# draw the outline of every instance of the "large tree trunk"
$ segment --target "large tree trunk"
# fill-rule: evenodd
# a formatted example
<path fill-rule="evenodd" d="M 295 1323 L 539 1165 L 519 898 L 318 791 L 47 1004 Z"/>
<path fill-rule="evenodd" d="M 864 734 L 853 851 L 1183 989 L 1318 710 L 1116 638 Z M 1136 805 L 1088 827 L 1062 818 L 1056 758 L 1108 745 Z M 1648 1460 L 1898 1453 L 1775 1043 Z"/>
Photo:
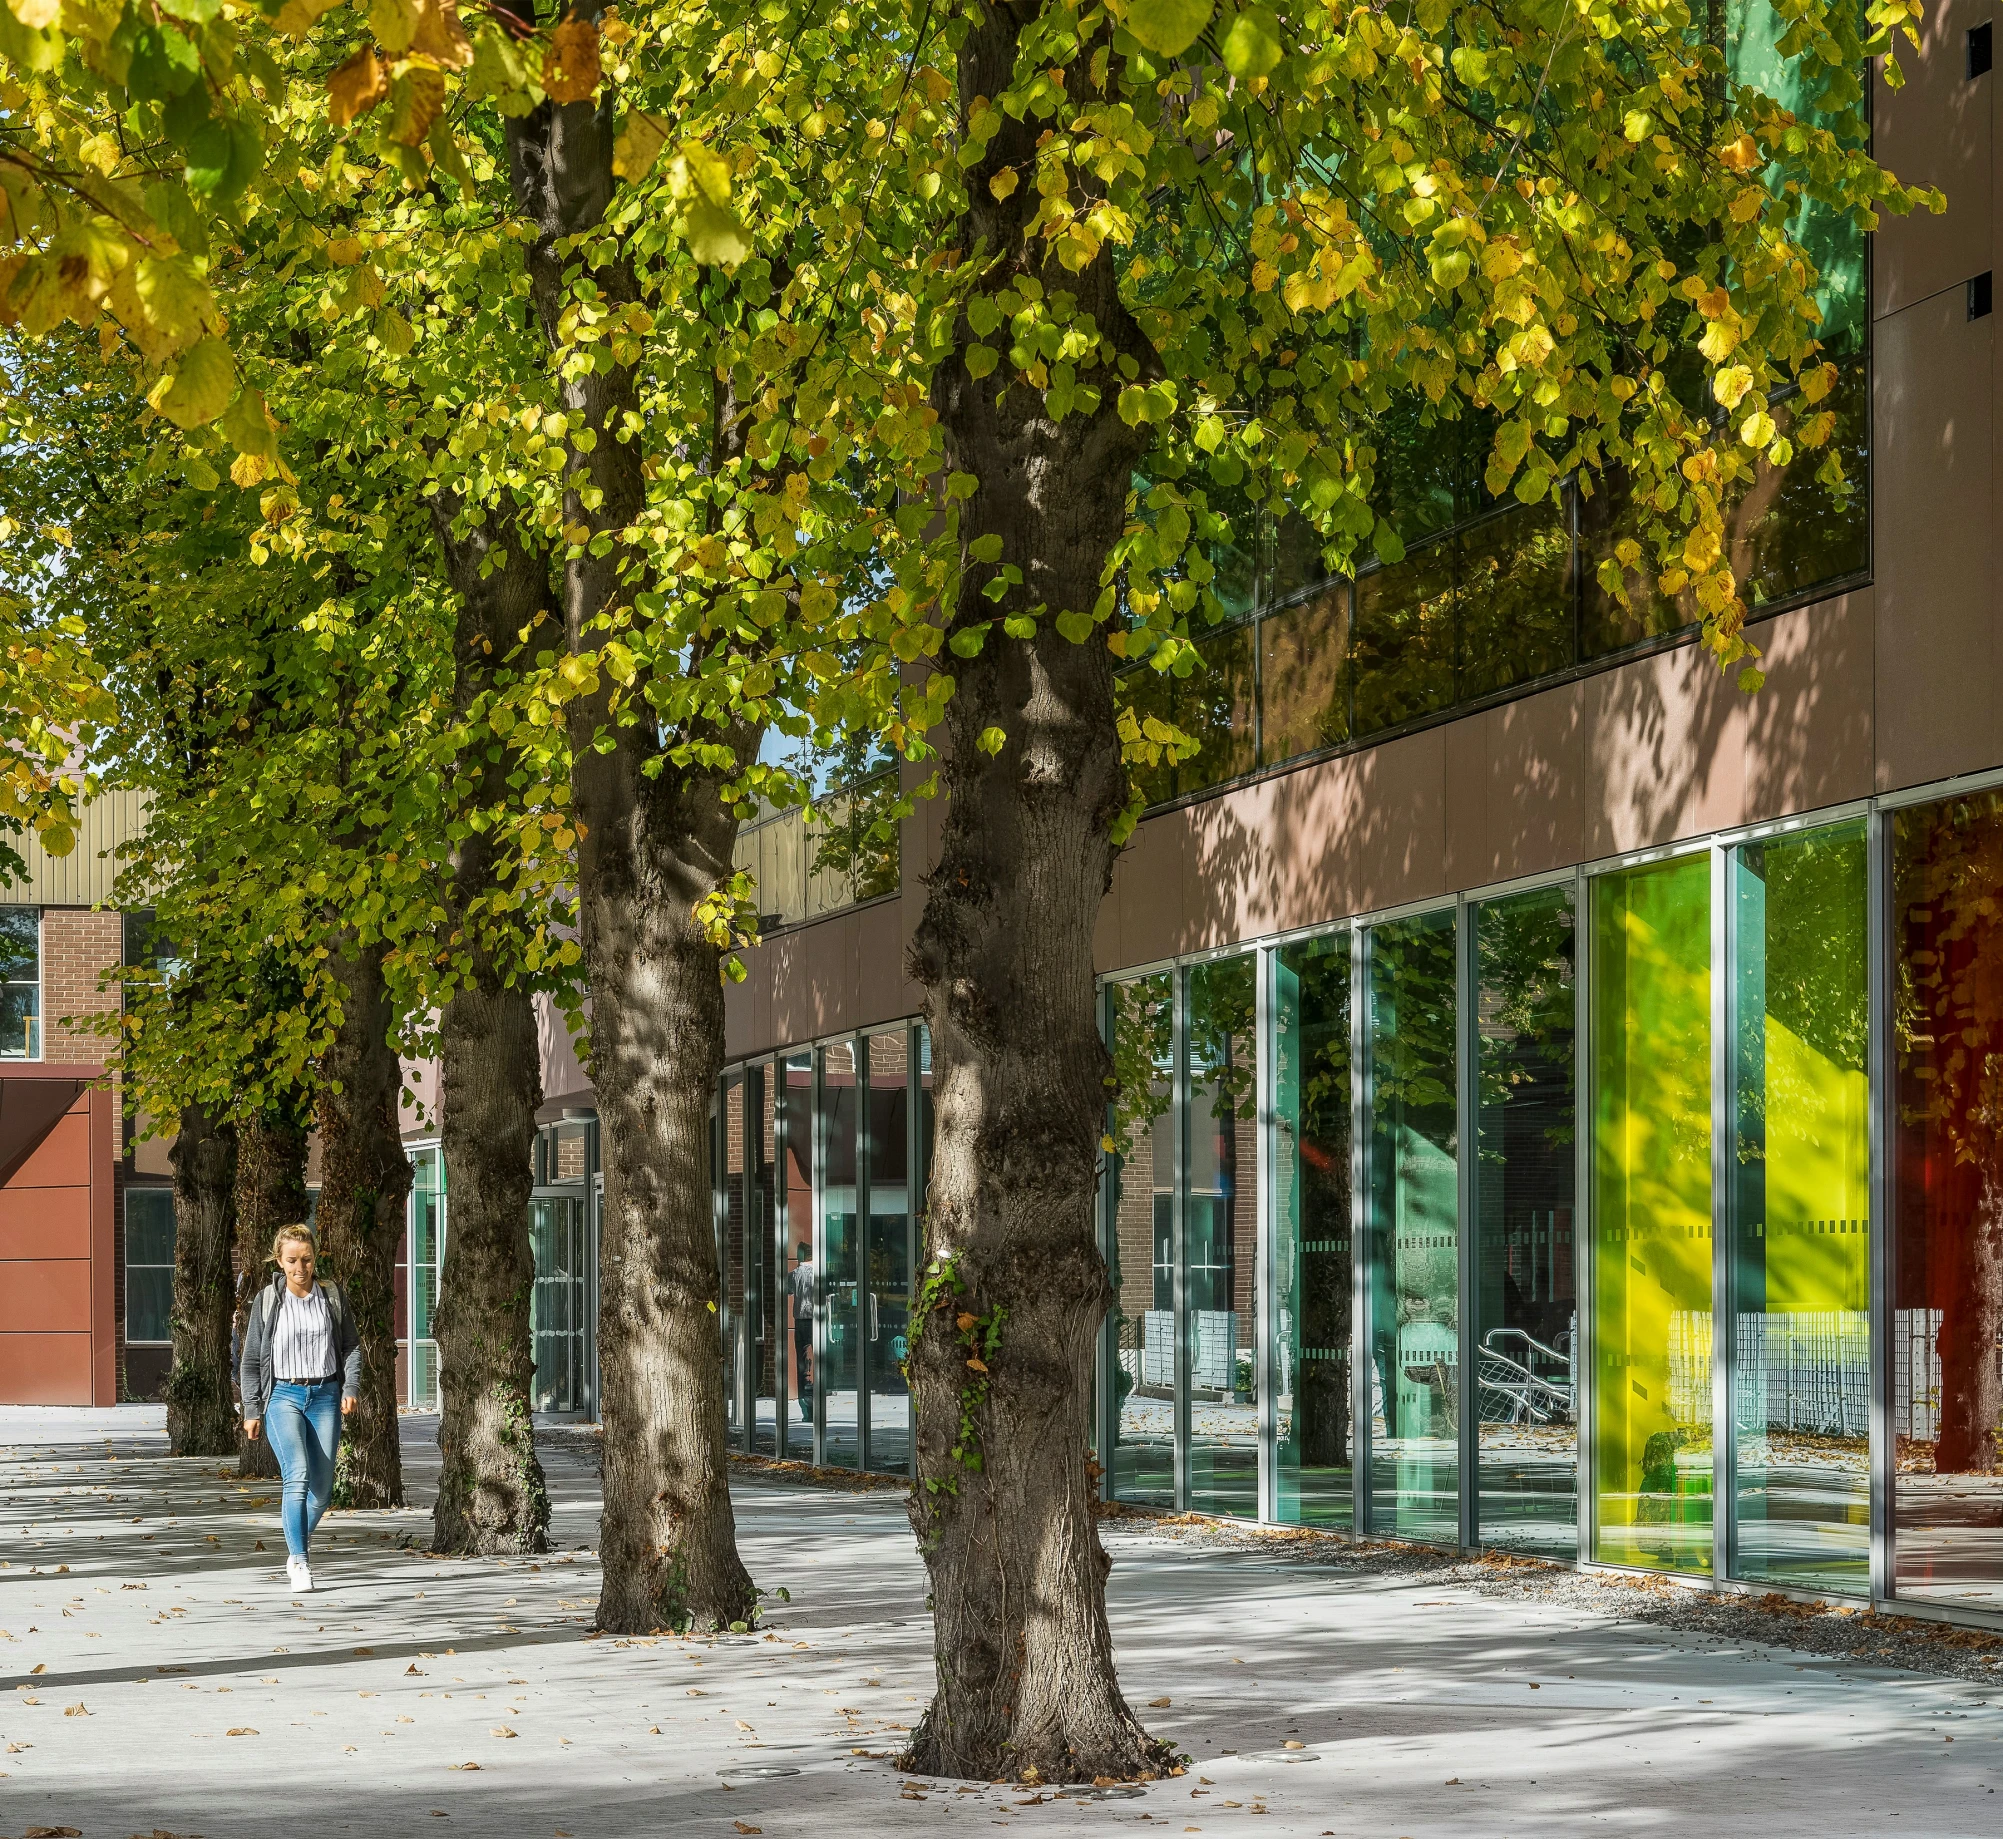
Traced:
<path fill-rule="evenodd" d="M 357 1410 L 344 1420 L 337 1497 L 345 1505 L 367 1509 L 403 1505 L 396 1372 L 397 1332 L 393 1285 L 413 1173 L 400 1133 L 401 1066 L 389 1039 L 393 1013 L 384 987 L 381 946 L 367 946 L 336 956 L 330 967 L 347 992 L 334 1042 L 322 1058 L 318 1112 L 323 1174 L 315 1231 L 327 1272 L 344 1286 L 360 1333 L 364 1372 Z"/>
<path fill-rule="evenodd" d="M 1114 413 L 1118 376 L 1099 371 L 1100 409 L 1054 422 L 1034 389 L 975 382 L 956 358 L 942 367 L 936 389 L 950 464 L 980 481 L 962 522 L 966 544 L 993 533 L 1027 578 L 998 603 L 980 593 L 996 570 L 969 562 L 959 623 L 1041 608 L 1035 639 L 1005 640 L 996 626 L 979 656 L 955 667 L 941 852 L 911 955 L 933 1037 L 936 1121 L 920 1319 L 910 1360 L 919 1479 L 909 1510 L 932 1576 L 938 1690 L 907 1751 L 907 1766 L 934 1775 L 1055 1781 L 1150 1777 L 1173 1765 L 1126 1705 L 1115 1674 L 1103 1592 L 1109 1564 L 1097 1531 L 1088 1456 L 1094 1349 L 1112 1289 L 1094 1231 L 1097 1153 L 1112 1066 L 1097 1029 L 1091 940 L 1114 860 L 1113 827 L 1127 797 L 1104 637 L 1073 645 L 1049 623 L 1059 612 L 1093 610 L 1108 556 L 1121 531 L 1138 440 Z M 1079 311 L 1151 376 L 1154 355 L 1119 301 L 1110 249 L 1077 276 L 1023 252 L 1035 189 L 996 203 L 988 181 L 997 170 L 1031 166 L 1039 123 L 1006 121 L 967 180 L 972 204 L 960 246 L 1004 253 L 993 287 L 1026 270 L 1078 298 Z M 1006 88 L 1027 9 L 998 6 L 972 18 L 959 53 L 962 106 Z M 991 727 L 1006 738 L 992 756 L 979 742 Z"/>
<path fill-rule="evenodd" d="M 726 1413 L 718 1330 L 719 1281 L 711 1218 L 708 1116 L 724 1042 L 719 952 L 695 917 L 699 901 L 729 878 L 736 826 L 711 780 L 662 760 L 652 722 L 613 728 L 605 688 L 572 704 L 573 790 L 578 821 L 581 928 L 592 1006 L 590 1063 L 599 1109 L 605 1185 L 600 1259 L 600 1400 L 605 1439 L 599 1628 L 622 1633 L 751 1622 L 757 1594 L 736 1550 L 724 1441 Z M 539 231 L 528 260 L 535 302 L 554 346 L 564 301 L 565 241 L 600 222 L 611 196 L 612 103 L 547 105 L 508 126 L 516 198 Z M 594 444 L 572 449 L 568 464 L 591 488 L 566 494 L 565 523 L 618 533 L 635 521 L 643 502 L 640 443 L 613 436 L 638 409 L 634 370 L 612 363 L 564 377 L 561 396 L 573 429 L 590 429 Z M 566 565 L 563 600 L 570 644 L 592 648 L 591 621 L 622 603 L 621 542 L 599 558 L 588 552 Z M 630 260 L 619 252 L 589 270 L 601 301 L 612 306 L 638 298 Z M 592 743 L 602 729 L 613 741 L 603 754 Z"/>
<path fill-rule="evenodd" d="M 1937 1473 L 1988 1473 L 2003 1468 L 2003 1447 L 1999 1447 L 1999 1426 L 2003 1426 L 2003 1356 L 1999 1356 L 1999 1337 L 2003 1337 L 2003 1172 L 1992 1158 L 1967 1184 L 1975 1200 L 1965 1233 L 1954 1234 L 1955 1270 L 1942 1288 L 1944 1301 L 1937 1345 L 1942 1381 L 1935 1467 Z"/>
<path fill-rule="evenodd" d="M 280 1226 L 305 1222 L 309 1203 L 305 1177 L 309 1150 L 303 1094 L 294 1105 L 272 1109 L 248 1118 L 239 1126 L 235 1200 L 239 1278 L 237 1292 L 239 1334 L 251 1298 L 262 1288 L 271 1268 L 270 1246 Z M 278 1479 L 279 1470 L 269 1439 L 261 1434 L 256 1440 L 241 1439 L 238 1474 L 241 1478 Z"/>
<path fill-rule="evenodd" d="M 172 1455 L 213 1457 L 236 1454 L 241 1434 L 234 1392 L 231 1331 L 235 1297 L 231 1258 L 237 1137 L 232 1125 L 218 1122 L 204 1106 L 183 1107 L 170 1157 L 173 1172 L 176 1237 L 172 1323 L 172 1369 L 166 1390 L 168 1435 Z"/>
<path fill-rule="evenodd" d="M 531 1305 L 534 1271 L 529 1225 L 536 1115 L 542 1096 L 534 1003 L 524 983 L 505 978 L 480 930 L 478 904 L 501 884 L 489 825 L 477 824 L 461 844 L 446 904 L 463 981 L 441 1017 L 441 1137 L 452 1198 L 435 1328 L 440 1364 L 442 1473 L 434 1513 L 434 1549 L 458 1553 L 546 1551 L 549 1501 L 533 1433 Z M 435 523 L 460 605 L 455 646 L 457 708 L 465 717 L 550 602 L 547 562 L 508 533 L 498 541 L 498 511 L 473 530 L 454 530 L 459 501 L 444 493 L 433 499 Z M 478 758 L 463 796 L 475 810 L 493 811 L 511 803 L 509 753 L 496 743 Z"/>

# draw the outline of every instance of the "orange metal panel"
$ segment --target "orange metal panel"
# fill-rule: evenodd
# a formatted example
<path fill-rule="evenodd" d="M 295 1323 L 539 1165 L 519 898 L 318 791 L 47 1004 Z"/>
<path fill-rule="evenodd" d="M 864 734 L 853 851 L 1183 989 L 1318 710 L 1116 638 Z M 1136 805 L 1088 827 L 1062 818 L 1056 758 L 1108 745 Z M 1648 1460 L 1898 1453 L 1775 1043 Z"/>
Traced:
<path fill-rule="evenodd" d="M 86 1259 L 91 1256 L 89 1189 L 78 1187 L 25 1190 L 0 1189 L 0 1260 L 63 1259 Z"/>
<path fill-rule="evenodd" d="M 91 1327 L 91 1263 L 88 1259 L 11 1261 L 0 1265 L 0 1334 L 90 1333 Z"/>
<path fill-rule="evenodd" d="M 92 1403 L 91 1349 L 88 1334 L 28 1333 L 0 1333 L 0 1403 L 36 1405 L 79 1405 Z"/>

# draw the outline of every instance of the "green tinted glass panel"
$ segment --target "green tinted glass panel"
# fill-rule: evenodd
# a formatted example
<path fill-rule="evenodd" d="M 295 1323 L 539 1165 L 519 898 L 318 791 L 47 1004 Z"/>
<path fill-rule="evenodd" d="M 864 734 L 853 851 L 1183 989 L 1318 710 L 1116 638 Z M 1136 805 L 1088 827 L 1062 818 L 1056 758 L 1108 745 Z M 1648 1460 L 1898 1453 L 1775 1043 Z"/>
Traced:
<path fill-rule="evenodd" d="M 859 1301 L 860 1227 L 857 1180 L 858 1119 L 860 1095 L 854 1046 L 846 1042 L 821 1049 L 823 1262 L 819 1288 L 823 1314 L 824 1356 L 817 1379 L 822 1417 L 824 1461 L 831 1467 L 857 1468 L 861 1461 L 861 1433 L 858 1391 L 860 1312 Z"/>
<path fill-rule="evenodd" d="M 1259 1417 L 1255 1379 L 1256 1277 L 1259 1166 L 1256 1079 L 1256 958 L 1250 954 L 1194 966 L 1188 974 L 1188 1041 L 1189 1087 L 1186 1141 L 1184 1336 L 1190 1399 L 1190 1508 L 1199 1512 L 1257 1517 Z"/>
<path fill-rule="evenodd" d="M 1739 848 L 1731 856 L 1732 1184 L 1734 1575 L 1806 1590 L 1869 1590 L 1870 1242 L 1865 831 L 1859 822 Z"/>
<path fill-rule="evenodd" d="M 1435 542 L 1396 563 L 1367 573 L 1355 583 L 1353 669 L 1354 732 L 1359 738 L 1443 710 L 1455 701 L 1455 664 L 1452 545 L 1449 540 Z"/>
<path fill-rule="evenodd" d="M 1275 1306 L 1270 1361 L 1276 1408 L 1277 1517 L 1282 1521 L 1349 1528 L 1354 1517 L 1351 935 L 1346 932 L 1278 948 L 1273 1009 L 1274 1107 L 1273 1278 Z"/>
<path fill-rule="evenodd" d="M 1484 697 L 1568 666 L 1574 654 L 1570 496 L 1557 492 L 1538 505 L 1517 505 L 1460 533 L 1456 540 L 1459 701 Z"/>
<path fill-rule="evenodd" d="M 164 1187 L 135 1187 L 127 1188 L 125 1199 L 126 1237 L 127 1264 L 172 1266 L 175 1257 L 176 1225 L 172 1189 Z"/>
<path fill-rule="evenodd" d="M 908 1181 L 909 1145 L 909 1084 L 906 1034 L 902 1028 L 865 1038 L 869 1078 L 868 1205 L 864 1265 L 862 1342 L 868 1413 L 868 1467 L 886 1473 L 907 1473 L 911 1463 L 910 1403 L 902 1366 L 909 1352 L 914 1247 Z"/>
<path fill-rule="evenodd" d="M 1594 1132 L 1595 1448 L 1598 1491 L 1594 1558 L 1609 1563 L 1702 1572 L 1712 1569 L 1712 1285 L 1710 857 L 1697 855 L 1600 878 L 1592 884 Z"/>
<path fill-rule="evenodd" d="M 1349 735 L 1346 660 L 1351 592 L 1349 582 L 1337 581 L 1306 600 L 1259 622 L 1261 719 L 1260 756 L 1262 765 L 1271 765 L 1344 742 Z"/>
<path fill-rule="evenodd" d="M 1110 1041 L 1118 1086 L 1108 1125 L 1113 1141 L 1108 1188 L 1107 1256 L 1116 1298 L 1110 1316 L 1114 1434 L 1110 1481 L 1114 1499 L 1171 1507 L 1175 1501 L 1175 1346 L 1173 1260 L 1172 986 L 1167 972 L 1114 985 L 1110 988 Z"/>
<path fill-rule="evenodd" d="M 1485 903 L 1475 910 L 1477 963 L 1478 1129 L 1474 1191 L 1477 1287 L 1475 1328 L 1479 1425 L 1478 1534 L 1482 1542 L 1562 1559 L 1577 1550 L 1577 1360 L 1579 1325 L 1576 1284 L 1575 930 L 1571 889 L 1556 887 Z"/>
<path fill-rule="evenodd" d="M 1176 766 L 1175 789 L 1178 796 L 1198 791 L 1249 772 L 1257 765 L 1253 650 L 1257 629 L 1247 623 L 1199 640 L 1199 662 L 1192 676 L 1177 685 L 1175 722 L 1199 747 Z"/>
<path fill-rule="evenodd" d="M 1371 1418 L 1369 1531 L 1450 1543 L 1459 1540 L 1459 1266 L 1455 916 L 1450 910 L 1371 928 L 1367 936 L 1366 1094 L 1368 1103 L 1367 1177 Z"/>

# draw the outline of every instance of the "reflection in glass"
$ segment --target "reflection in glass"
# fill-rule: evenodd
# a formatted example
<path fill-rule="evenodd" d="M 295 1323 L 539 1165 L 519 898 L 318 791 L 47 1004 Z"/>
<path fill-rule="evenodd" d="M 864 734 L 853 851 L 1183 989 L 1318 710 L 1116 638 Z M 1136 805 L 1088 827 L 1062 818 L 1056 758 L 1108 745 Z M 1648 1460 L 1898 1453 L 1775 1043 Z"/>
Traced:
<path fill-rule="evenodd" d="M 585 1409 L 585 1203 L 582 1195 L 538 1192 L 530 1204 L 530 1237 L 535 1276 L 531 1296 L 531 1334 L 534 1364 L 532 1395 L 535 1410 L 569 1412 Z"/>
<path fill-rule="evenodd" d="M 1452 1543 L 1459 1542 L 1459 1316 L 1455 916 L 1450 910 L 1372 927 L 1366 936 L 1366 1190 L 1369 1257 L 1370 1532 Z"/>
<path fill-rule="evenodd" d="M 1712 1565 L 1712 1286 L 1710 858 L 1700 854 L 1598 878 L 1592 885 L 1594 1131 L 1595 1444 L 1598 1496 L 1596 1560 L 1617 1564 L 1708 1572 Z"/>
<path fill-rule="evenodd" d="M 748 1110 L 752 1133 L 749 1160 L 750 1198 L 744 1278 L 746 1329 L 743 1341 L 746 1351 L 753 1448 L 762 1454 L 779 1455 L 774 1432 L 783 1410 L 777 1387 L 781 1380 L 779 1323 L 780 1285 L 776 1275 L 778 1255 L 776 1237 L 781 1177 L 777 1139 L 779 1101 L 773 1066 L 755 1066 L 747 1076 Z"/>
<path fill-rule="evenodd" d="M 784 1364 L 783 1382 L 775 1389 L 779 1418 L 784 1425 L 782 1454 L 798 1459 L 811 1459 L 816 1375 L 813 1364 L 813 1328 L 818 1297 L 812 1247 L 815 1150 L 811 1055 L 803 1052 L 788 1056 L 781 1065 L 783 1111 L 780 1120 L 781 1215 L 779 1229 L 782 1264 L 778 1310 L 780 1340 L 775 1357 Z"/>
<path fill-rule="evenodd" d="M 1569 666 L 1575 653 L 1569 495 L 1558 491 L 1536 505 L 1516 505 L 1465 530 L 1455 540 L 1457 641 L 1459 665 L 1455 699 L 1464 701 L 1487 696 Z"/>
<path fill-rule="evenodd" d="M 1268 766 L 1348 740 L 1349 730 L 1346 660 L 1351 589 L 1347 581 L 1337 581 L 1304 602 L 1263 619 L 1258 626 L 1262 707 L 1260 763 Z"/>
<path fill-rule="evenodd" d="M 747 1235 L 746 1206 L 746 1088 L 750 1074 L 727 1073 L 716 1128 L 721 1140 L 714 1155 L 717 1174 L 716 1217 L 719 1266 L 719 1335 L 724 1370 L 727 1439 L 734 1447 L 742 1440 L 742 1389 L 747 1370 L 743 1339 L 746 1330 L 743 1291 Z"/>
<path fill-rule="evenodd" d="M 820 1049 L 821 1101 L 823 1264 L 818 1292 L 824 1313 L 822 1365 L 817 1378 L 822 1423 L 824 1464 L 835 1467 L 860 1467 L 862 1430 L 858 1387 L 860 1344 L 859 1276 L 858 1137 L 860 1086 L 853 1043 L 843 1042 Z"/>
<path fill-rule="evenodd" d="M 1187 1188 L 1185 1200 L 1185 1351 L 1190 1391 L 1190 1508 L 1198 1512 L 1257 1517 L 1259 1417 L 1256 1387 L 1255 1300 L 1258 1193 L 1256 1062 L 1256 956 L 1250 954 L 1194 966 L 1188 974 L 1188 1043 Z"/>
<path fill-rule="evenodd" d="M 1560 886 L 1484 903 L 1474 910 L 1477 967 L 1478 1119 L 1473 1193 L 1476 1242 L 1475 1352 L 1479 1424 L 1479 1541 L 1560 1559 L 1576 1556 L 1578 1438 L 1576 1244 L 1575 936 L 1572 891 Z"/>
<path fill-rule="evenodd" d="M 1446 709 L 1455 701 L 1454 585 L 1450 542 L 1437 542 L 1359 578 L 1355 585 L 1353 676 L 1354 734 L 1364 736 Z"/>
<path fill-rule="evenodd" d="M 1738 848 L 1731 855 L 1732 1201 L 1734 1517 L 1733 1575 L 1815 1591 L 1869 1588 L 1869 1154 L 1866 951 L 1866 849 L 1864 825 L 1857 822 Z"/>
<path fill-rule="evenodd" d="M 1896 1228 L 1891 1391 L 1896 1442 L 1895 1573 L 1898 1596 L 2003 1609 L 2003 1229 L 2003 794 L 1989 791 L 1899 812 L 1893 829 L 1893 1038 L 1896 1054 L 1893 1172 Z"/>
<path fill-rule="evenodd" d="M 1345 932 L 1280 947 L 1276 953 L 1273 1019 L 1274 1089 L 1274 1343 L 1270 1364 L 1277 1414 L 1277 1519 L 1349 1529 L 1354 1517 L 1352 1242 L 1351 935 Z"/>
<path fill-rule="evenodd" d="M 911 1461 L 909 1393 L 902 1366 L 907 1355 L 912 1293 L 913 1244 L 908 1179 L 909 1087 L 905 1031 L 900 1029 L 867 1037 L 869 1139 L 867 1149 L 869 1203 L 865 1263 L 863 1346 L 868 1397 L 868 1466 L 877 1472 L 906 1473 Z"/>
<path fill-rule="evenodd" d="M 1110 986 L 1110 1043 L 1118 1087 L 1111 1110 L 1109 1169 L 1109 1266 L 1115 1297 L 1111 1318 L 1114 1447 L 1110 1478 L 1113 1499 L 1159 1506 L 1175 1505 L 1175 1390 L 1172 1071 L 1173 1013 L 1171 977 L 1162 973 Z"/>
<path fill-rule="evenodd" d="M 409 1403 L 420 1409 L 436 1409 L 438 1364 L 433 1330 L 445 1226 L 445 1176 L 441 1151 L 434 1147 L 411 1152 L 413 1183 L 408 1204 L 406 1237 L 410 1276 L 406 1300 L 409 1313 Z"/>
<path fill-rule="evenodd" d="M 131 1186 L 125 1190 L 126 1336 L 127 1343 L 170 1342 L 171 1330 L 176 1229 L 172 1188 Z"/>
<path fill-rule="evenodd" d="M 1174 723 L 1199 744 L 1197 753 L 1184 758 L 1175 769 L 1176 795 L 1188 794 L 1242 775 L 1256 767 L 1255 692 L 1253 653 L 1255 630 L 1252 625 L 1240 625 L 1198 640 L 1199 663 L 1190 678 L 1176 682 Z"/>

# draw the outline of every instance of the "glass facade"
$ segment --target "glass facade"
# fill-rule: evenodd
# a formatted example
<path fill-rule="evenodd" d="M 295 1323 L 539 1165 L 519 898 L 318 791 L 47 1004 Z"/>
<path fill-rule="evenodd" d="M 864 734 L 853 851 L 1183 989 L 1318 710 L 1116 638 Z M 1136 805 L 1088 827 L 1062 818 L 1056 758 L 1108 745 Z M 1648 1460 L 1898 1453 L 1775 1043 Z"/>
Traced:
<path fill-rule="evenodd" d="M 129 1186 L 124 1194 L 125 1256 L 125 1339 L 128 1344 L 169 1343 L 171 1338 L 176 1229 L 173 1189 L 163 1186 Z"/>
<path fill-rule="evenodd" d="M 1482 1543 L 1565 1559 L 1577 1553 L 1579 1311 L 1576 1278 L 1576 954 L 1574 890 L 1563 885 L 1478 904 L 1469 910 L 1475 958 L 1471 1048 L 1475 1062 L 1473 1168 L 1468 1189 L 1474 1259 L 1471 1299 L 1476 1393 L 1477 1527 Z"/>
<path fill-rule="evenodd" d="M 536 1411 L 592 1415 L 596 1408 L 596 1119 L 568 1116 L 538 1131 L 529 1219 L 534 1278 L 531 1294 L 531 1335 L 535 1366 L 531 1394 Z M 414 1227 L 413 1246 L 422 1243 Z"/>
<path fill-rule="evenodd" d="M 1352 1138 L 1351 935 L 1343 932 L 1279 948 L 1273 955 L 1272 1048 L 1273 1345 L 1268 1375 L 1276 1413 L 1274 1517 L 1281 1521 L 1349 1529 L 1354 1523 L 1355 1433 L 1353 1339 Z"/>
<path fill-rule="evenodd" d="M 2002 788 L 1785 825 L 1109 980 L 1101 993 L 1114 1079 L 1106 1117 L 1100 1227 L 1114 1298 L 1103 1333 L 1095 1443 L 1112 1500 L 1843 1596 L 2003 1611 L 2003 817 Z M 718 1092 L 719 1250 L 743 1304 L 729 1339 L 735 1447 L 775 1448 L 842 1466 L 906 1472 L 912 1445 L 903 1372 L 932 1126 L 928 1038 L 909 1023 L 731 1070 Z"/>
<path fill-rule="evenodd" d="M 413 1180 L 408 1203 L 406 1239 L 408 1262 L 407 1311 L 408 1403 L 421 1409 L 436 1409 L 438 1401 L 438 1353 L 432 1330 L 443 1260 L 447 1207 L 446 1183 L 442 1151 L 435 1144 L 411 1149 Z"/>
<path fill-rule="evenodd" d="M 1900 1597 L 1961 1607 L 2003 1609 L 2003 792 L 1988 791 L 1898 812 L 1892 822 L 1891 910 L 1892 1206 L 1890 1405 L 1895 1513 L 1895 1587 Z"/>
<path fill-rule="evenodd" d="M 1712 1360 L 1711 855 L 1703 853 L 1601 877 L 1592 884 L 1593 1241 L 1595 1358 L 1594 1453 L 1597 1495 L 1592 1557 L 1615 1564 L 1704 1572 L 1712 1568 L 1713 1364 Z"/>
<path fill-rule="evenodd" d="M 1456 912 L 1448 909 L 1366 929 L 1359 938 L 1363 956 L 1364 1233 L 1369 1455 L 1367 1531 L 1450 1544 L 1459 1540 L 1460 1360 L 1456 950 Z"/>
<path fill-rule="evenodd" d="M 40 924 L 40 909 L 26 906 L 0 906 L 0 1058 L 40 1059 L 42 1051 Z"/>

